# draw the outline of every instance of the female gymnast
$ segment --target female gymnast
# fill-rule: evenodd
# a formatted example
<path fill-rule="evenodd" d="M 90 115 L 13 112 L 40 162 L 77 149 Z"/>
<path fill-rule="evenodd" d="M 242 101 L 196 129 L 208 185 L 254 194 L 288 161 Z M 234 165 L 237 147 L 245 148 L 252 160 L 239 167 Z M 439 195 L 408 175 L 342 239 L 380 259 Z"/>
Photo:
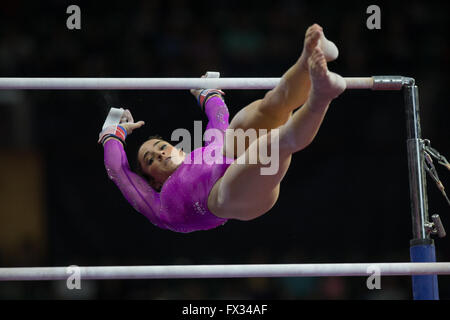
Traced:
<path fill-rule="evenodd" d="M 312 142 L 321 124 L 331 101 L 345 90 L 346 82 L 342 77 L 328 70 L 327 62 L 336 59 L 338 54 L 336 46 L 324 36 L 323 29 L 315 23 L 307 29 L 302 54 L 293 66 L 284 74 L 276 87 L 265 94 L 264 98 L 254 101 L 238 112 L 229 125 L 229 113 L 225 104 L 222 91 L 214 89 L 201 90 L 195 89 L 191 91 L 208 117 L 208 129 L 215 128 L 225 133 L 225 129 L 268 129 L 267 135 L 259 137 L 245 148 L 243 153 L 238 154 L 235 149 L 227 151 L 232 145 L 226 135 L 224 141 L 220 141 L 223 155 L 234 155 L 230 162 L 223 156 L 222 164 L 197 164 L 192 161 L 196 155 L 211 151 L 212 145 L 208 144 L 188 154 L 175 148 L 165 140 L 155 137 L 144 142 L 138 150 L 139 175 L 131 171 L 124 149 L 124 142 L 127 135 L 144 125 L 143 121 L 134 122 L 128 110 L 125 112 L 127 120 L 121 121 L 120 125 L 107 127 L 99 134 L 99 142 L 104 146 L 104 162 L 109 176 L 134 208 L 149 219 L 153 224 L 161 228 L 184 233 L 215 228 L 225 223 L 228 219 L 249 220 L 255 219 L 270 210 L 276 202 L 279 194 L 280 184 L 290 164 L 292 154 L 303 149 Z M 279 169 L 274 175 L 260 175 L 260 169 L 264 165 L 259 161 L 255 164 L 250 164 L 245 161 L 235 161 L 240 157 L 249 157 L 249 153 L 257 151 L 259 139 L 266 139 L 270 149 L 271 135 L 277 135 L 279 152 Z"/>

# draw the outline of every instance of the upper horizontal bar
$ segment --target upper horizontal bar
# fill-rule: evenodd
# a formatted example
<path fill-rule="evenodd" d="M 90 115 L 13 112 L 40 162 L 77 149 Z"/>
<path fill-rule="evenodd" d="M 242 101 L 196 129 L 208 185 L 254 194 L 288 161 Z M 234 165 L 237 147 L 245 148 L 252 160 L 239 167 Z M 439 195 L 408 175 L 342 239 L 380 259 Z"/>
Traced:
<path fill-rule="evenodd" d="M 379 271 L 380 276 L 420 275 L 441 274 L 450 274 L 450 262 L 440 262 L 438 263 L 367 263 L 345 264 L 257 264 L 231 265 L 182 265 L 160 266 L 115 266 L 79 267 L 79 275 L 81 280 L 131 279 L 159 279 L 182 278 L 236 278 L 259 277 L 310 277 L 333 276 L 367 276 Z M 0 281 L 60 280 L 65 280 L 75 272 L 69 267 L 36 267 L 34 268 L 0 268 Z"/>
<path fill-rule="evenodd" d="M 0 78 L 0 90 L 23 89 L 30 90 L 185 90 L 195 88 L 241 89 L 273 89 L 279 82 L 281 78 Z M 406 78 L 401 76 L 376 76 L 372 77 L 349 77 L 345 78 L 348 89 L 399 90 L 400 90 Z"/>

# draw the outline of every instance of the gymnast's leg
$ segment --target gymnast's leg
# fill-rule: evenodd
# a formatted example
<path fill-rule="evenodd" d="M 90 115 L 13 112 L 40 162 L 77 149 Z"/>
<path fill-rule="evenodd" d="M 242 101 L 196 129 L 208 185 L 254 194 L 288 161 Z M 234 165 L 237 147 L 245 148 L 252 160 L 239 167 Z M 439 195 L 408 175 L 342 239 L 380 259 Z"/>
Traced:
<path fill-rule="evenodd" d="M 338 52 L 336 46 L 331 42 L 325 38 L 322 28 L 318 25 L 314 24 L 307 29 L 302 54 L 295 64 L 283 75 L 278 85 L 267 93 L 263 99 L 256 100 L 238 112 L 232 120 L 229 129 L 243 129 L 244 131 L 250 128 L 257 129 L 269 129 L 276 128 L 285 123 L 289 118 L 293 110 L 303 105 L 308 97 L 311 87 L 311 83 L 308 68 L 308 59 L 316 47 L 320 47 L 324 53 L 326 61 L 331 61 L 337 58 Z M 236 146 L 235 142 L 228 132 L 228 138 L 225 139 L 225 151 Z M 240 156 L 234 149 L 234 157 Z M 247 149 L 246 145 L 243 150 Z"/>
<path fill-rule="evenodd" d="M 346 84 L 342 77 L 332 72 L 328 71 L 325 57 L 321 49 L 317 46 L 308 60 L 309 73 L 312 81 L 311 91 L 307 101 L 303 107 L 296 111 L 288 121 L 277 130 L 270 131 L 267 136 L 262 136 L 253 142 L 241 157 L 249 158 L 251 152 L 258 154 L 258 141 L 267 137 L 268 149 L 272 150 L 270 146 L 271 142 L 270 135 L 276 135 L 279 140 L 279 169 L 274 175 L 261 175 L 260 169 L 265 166 L 259 164 L 249 164 L 247 160 L 244 165 L 239 163 L 239 158 L 228 168 L 224 175 L 214 186 L 208 199 L 208 206 L 212 213 L 223 218 L 232 218 L 242 220 L 250 220 L 260 216 L 269 210 L 275 203 L 279 194 L 280 184 L 290 164 L 292 154 L 306 147 L 315 137 L 331 101 L 345 90 Z"/>

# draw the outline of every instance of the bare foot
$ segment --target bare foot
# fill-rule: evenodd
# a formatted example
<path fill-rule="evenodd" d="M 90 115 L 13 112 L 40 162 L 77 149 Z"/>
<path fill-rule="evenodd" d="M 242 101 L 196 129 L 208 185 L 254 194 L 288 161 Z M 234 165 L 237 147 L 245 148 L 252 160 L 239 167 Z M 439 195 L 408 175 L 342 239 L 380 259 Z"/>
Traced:
<path fill-rule="evenodd" d="M 330 101 L 340 95 L 346 88 L 346 83 L 344 78 L 337 74 L 329 71 L 327 67 L 327 62 L 323 52 L 319 47 L 316 47 L 308 60 L 308 64 L 309 70 L 312 86 L 310 95 L 315 99 L 326 100 Z"/>
<path fill-rule="evenodd" d="M 303 51 L 300 58 L 307 67 L 308 60 L 311 55 L 316 47 L 320 47 L 324 55 L 327 62 L 335 60 L 338 56 L 338 50 L 335 44 L 327 39 L 324 34 L 321 26 L 317 24 L 314 24 L 308 28 L 305 35 L 305 39 L 304 44 Z"/>

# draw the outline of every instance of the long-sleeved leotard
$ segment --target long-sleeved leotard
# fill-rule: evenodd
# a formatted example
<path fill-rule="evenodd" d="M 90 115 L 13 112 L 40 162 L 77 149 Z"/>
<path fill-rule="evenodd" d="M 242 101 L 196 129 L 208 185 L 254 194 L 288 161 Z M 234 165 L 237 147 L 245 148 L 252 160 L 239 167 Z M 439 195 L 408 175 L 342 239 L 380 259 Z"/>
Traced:
<path fill-rule="evenodd" d="M 217 217 L 209 211 L 207 203 L 210 191 L 219 178 L 221 178 L 233 160 L 222 156 L 213 158 L 220 160 L 213 163 L 204 160 L 199 164 L 197 159 L 203 159 L 204 155 L 209 155 L 220 151 L 224 140 L 206 142 L 204 147 L 196 149 L 186 156 L 185 160 L 165 182 L 160 193 L 156 192 L 145 179 L 130 170 L 129 164 L 122 143 L 115 139 L 110 139 L 104 143 L 104 162 L 109 178 L 113 180 L 124 196 L 136 210 L 145 216 L 156 226 L 178 232 L 190 232 L 211 229 L 223 224 L 228 220 Z M 217 96 L 213 96 L 206 102 L 205 111 L 209 121 L 206 129 L 217 129 L 224 135 L 229 123 L 229 112 L 223 100 Z"/>

